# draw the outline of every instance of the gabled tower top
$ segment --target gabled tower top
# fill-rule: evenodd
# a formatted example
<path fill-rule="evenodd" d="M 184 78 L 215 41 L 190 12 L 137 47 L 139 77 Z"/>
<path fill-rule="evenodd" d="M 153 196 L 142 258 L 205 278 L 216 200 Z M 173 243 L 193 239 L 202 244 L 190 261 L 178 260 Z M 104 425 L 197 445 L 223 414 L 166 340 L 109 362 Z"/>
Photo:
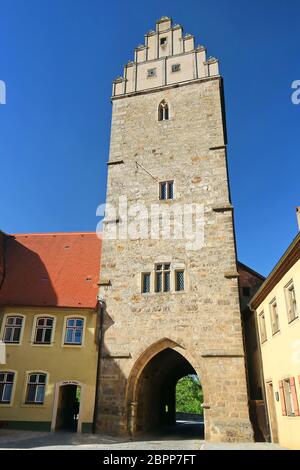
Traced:
<path fill-rule="evenodd" d="M 150 30 L 145 35 L 145 43 L 137 46 L 134 52 L 134 61 L 130 61 L 125 65 L 123 76 L 116 79 L 113 84 L 113 97 L 125 95 L 155 88 L 158 88 L 195 80 L 218 76 L 219 74 L 218 60 L 214 58 L 206 59 L 206 50 L 204 46 L 199 46 L 195 47 L 194 37 L 191 33 L 183 35 L 183 29 L 181 25 L 174 25 L 171 17 L 163 16 L 156 23 L 156 30 Z"/>

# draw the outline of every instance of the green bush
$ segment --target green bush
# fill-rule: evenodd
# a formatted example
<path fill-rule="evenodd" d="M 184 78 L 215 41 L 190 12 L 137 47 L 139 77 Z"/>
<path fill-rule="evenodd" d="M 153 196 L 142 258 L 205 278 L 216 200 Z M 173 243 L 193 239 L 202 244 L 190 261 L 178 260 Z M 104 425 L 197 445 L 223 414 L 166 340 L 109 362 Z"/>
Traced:
<path fill-rule="evenodd" d="M 199 414 L 203 414 L 203 410 L 201 406 L 203 402 L 203 393 L 201 385 L 198 377 L 193 375 L 189 375 L 179 380 L 176 386 L 176 412 L 189 413 Z"/>

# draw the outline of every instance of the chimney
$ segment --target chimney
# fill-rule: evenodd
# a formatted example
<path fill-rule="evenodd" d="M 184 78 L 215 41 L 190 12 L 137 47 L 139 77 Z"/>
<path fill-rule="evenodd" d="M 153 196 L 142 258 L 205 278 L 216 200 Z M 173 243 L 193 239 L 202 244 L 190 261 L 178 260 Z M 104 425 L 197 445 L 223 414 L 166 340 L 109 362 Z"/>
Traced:
<path fill-rule="evenodd" d="M 296 206 L 296 210 L 298 223 L 299 232 L 300 230 L 300 206 L 298 206 L 297 208 Z"/>

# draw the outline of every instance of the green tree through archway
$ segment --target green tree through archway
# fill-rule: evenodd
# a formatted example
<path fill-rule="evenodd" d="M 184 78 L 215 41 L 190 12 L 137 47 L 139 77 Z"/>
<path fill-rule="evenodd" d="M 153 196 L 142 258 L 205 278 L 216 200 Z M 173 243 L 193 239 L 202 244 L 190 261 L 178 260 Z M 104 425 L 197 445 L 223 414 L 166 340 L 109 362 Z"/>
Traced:
<path fill-rule="evenodd" d="M 176 413 L 182 413 L 203 414 L 203 410 L 202 406 L 203 400 L 203 393 L 201 385 L 199 380 L 196 375 L 187 375 L 178 381 L 176 387 Z"/>

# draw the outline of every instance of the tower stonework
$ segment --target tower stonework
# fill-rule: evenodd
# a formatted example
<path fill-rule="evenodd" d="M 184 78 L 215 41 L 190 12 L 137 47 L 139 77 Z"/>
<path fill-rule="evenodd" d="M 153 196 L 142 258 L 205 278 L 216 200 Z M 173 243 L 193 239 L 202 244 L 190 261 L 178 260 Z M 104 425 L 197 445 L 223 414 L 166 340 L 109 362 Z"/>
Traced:
<path fill-rule="evenodd" d="M 116 79 L 113 84 L 110 156 L 108 164 L 107 209 L 104 222 L 99 296 L 102 300 L 104 328 L 99 377 L 97 426 L 98 432 L 126 435 L 144 432 L 175 421 L 175 388 L 178 380 L 188 374 L 197 374 L 203 387 L 204 403 L 205 438 L 214 441 L 250 441 L 253 437 L 249 416 L 238 286 L 238 280 L 232 207 L 229 192 L 226 157 L 226 137 L 222 83 L 217 60 L 213 58 L 207 60 L 205 47 L 195 47 L 193 35 L 183 35 L 182 26 L 172 24 L 171 18 L 163 17 L 156 24 L 156 30 L 145 34 L 145 45 L 136 47 L 134 61 L 125 65 L 124 76 Z M 203 238 L 201 246 L 193 246 L 183 237 L 146 236 L 143 230 L 133 235 L 131 220 L 140 203 L 150 211 L 151 205 L 158 205 L 162 212 L 197 204 L 203 210 L 202 217 Z M 126 202 L 130 218 L 127 222 L 123 206 L 119 207 L 120 195 Z M 174 182 L 169 193 L 161 182 Z M 144 214 L 139 228 L 147 226 L 148 217 Z M 115 229 L 118 237 L 110 236 Z M 163 226 L 164 219 L 162 215 L 159 220 Z"/>

